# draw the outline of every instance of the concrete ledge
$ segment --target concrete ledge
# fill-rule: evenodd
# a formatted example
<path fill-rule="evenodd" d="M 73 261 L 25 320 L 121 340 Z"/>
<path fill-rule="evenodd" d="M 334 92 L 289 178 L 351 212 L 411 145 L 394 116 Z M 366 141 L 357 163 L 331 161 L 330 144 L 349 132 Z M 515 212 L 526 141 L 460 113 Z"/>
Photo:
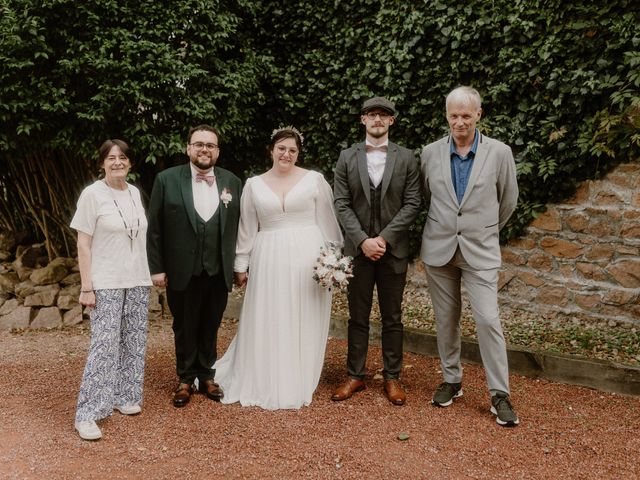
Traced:
<path fill-rule="evenodd" d="M 607 392 L 640 396 L 640 368 L 616 364 L 611 362 L 567 355 L 536 352 L 512 346 L 508 348 L 508 357 L 510 373 L 535 378 L 542 378 L 557 382 L 588 387 Z M 436 335 L 418 329 L 405 327 L 404 332 L 404 347 L 406 351 L 438 358 Z M 474 339 L 462 338 L 462 362 L 481 364 L 479 346 Z M 330 327 L 330 335 L 336 338 L 347 339 L 347 318 L 332 315 Z M 242 298 L 229 296 L 225 317 L 238 319 L 241 310 Z M 381 326 L 372 322 L 370 330 L 370 342 L 380 344 Z"/>
<path fill-rule="evenodd" d="M 588 359 L 581 357 L 567 355 L 536 352 L 516 347 L 508 347 L 508 356 L 510 373 L 536 378 L 543 378 L 557 382 L 583 386 L 603 391 L 631 395 L 640 396 L 640 368 L 616 364 L 612 362 Z M 404 332 L 404 347 L 406 351 L 438 358 L 436 336 L 418 329 L 405 327 Z M 474 339 L 462 338 L 462 362 L 481 364 L 481 358 L 478 344 Z M 342 339 L 347 339 L 347 318 L 332 315 L 330 330 L 331 336 Z M 380 344 L 381 326 L 372 322 L 370 330 L 370 342 Z"/>

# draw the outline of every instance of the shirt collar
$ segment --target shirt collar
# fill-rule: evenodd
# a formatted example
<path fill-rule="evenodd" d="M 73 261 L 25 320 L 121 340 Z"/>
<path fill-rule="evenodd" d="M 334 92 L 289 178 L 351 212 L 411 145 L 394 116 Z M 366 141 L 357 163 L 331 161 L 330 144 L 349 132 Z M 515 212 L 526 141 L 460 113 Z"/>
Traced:
<path fill-rule="evenodd" d="M 467 156 L 471 156 L 475 157 L 479 141 L 479 138 L 480 134 L 478 129 L 476 127 L 474 135 L 474 141 L 470 150 Z M 455 154 L 456 150 L 455 141 L 452 135 L 450 145 L 450 155 Z"/>
<path fill-rule="evenodd" d="M 388 143 L 389 143 L 388 139 L 386 140 L 382 143 L 378 145 L 375 145 L 372 143 L 367 139 L 366 138 L 365 145 L 366 145 L 378 147 L 383 146 L 387 146 L 388 148 Z"/>

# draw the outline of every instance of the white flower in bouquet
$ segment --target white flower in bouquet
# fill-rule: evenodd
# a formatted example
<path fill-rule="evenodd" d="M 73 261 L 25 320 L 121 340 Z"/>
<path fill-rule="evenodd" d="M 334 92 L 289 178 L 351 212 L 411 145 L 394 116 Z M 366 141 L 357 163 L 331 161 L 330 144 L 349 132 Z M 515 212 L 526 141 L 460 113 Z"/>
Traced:
<path fill-rule="evenodd" d="M 352 270 L 352 257 L 343 255 L 338 244 L 330 241 L 327 245 L 320 248 L 320 254 L 314 267 L 313 279 L 320 285 L 325 288 L 330 289 L 334 287 L 341 289 L 345 289 L 348 284 L 349 278 L 353 277 Z"/>

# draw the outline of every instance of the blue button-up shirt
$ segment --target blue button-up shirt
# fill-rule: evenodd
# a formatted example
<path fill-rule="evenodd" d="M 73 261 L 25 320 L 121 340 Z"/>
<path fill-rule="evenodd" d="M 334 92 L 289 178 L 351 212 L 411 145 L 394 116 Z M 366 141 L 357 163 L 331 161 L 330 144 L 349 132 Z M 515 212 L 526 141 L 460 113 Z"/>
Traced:
<path fill-rule="evenodd" d="M 455 141 L 451 138 L 450 148 L 451 168 L 451 172 L 453 184 L 458 202 L 460 204 L 465 193 L 466 189 L 472 169 L 478 145 L 479 133 L 478 128 L 475 131 L 474 141 L 470 151 L 465 157 L 461 157 L 456 151 Z"/>

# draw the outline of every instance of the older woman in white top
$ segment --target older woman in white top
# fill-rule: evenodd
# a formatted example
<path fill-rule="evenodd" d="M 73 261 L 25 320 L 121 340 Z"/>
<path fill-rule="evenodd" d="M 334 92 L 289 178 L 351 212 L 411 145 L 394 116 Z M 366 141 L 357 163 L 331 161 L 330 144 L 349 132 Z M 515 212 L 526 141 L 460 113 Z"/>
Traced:
<path fill-rule="evenodd" d="M 80 304 L 94 308 L 91 313 L 91 343 L 80 390 L 74 426 L 82 439 L 93 440 L 101 439 L 102 433 L 96 421 L 111 415 L 115 409 L 126 416 L 141 412 L 149 292 L 151 284 L 146 252 L 146 236 L 147 222 L 138 189 L 126 181 L 131 165 L 128 146 L 123 140 L 106 140 L 99 149 L 99 164 L 105 176 L 84 189 L 80 196 L 71 225 L 78 233 L 78 257 L 81 279 Z"/>

